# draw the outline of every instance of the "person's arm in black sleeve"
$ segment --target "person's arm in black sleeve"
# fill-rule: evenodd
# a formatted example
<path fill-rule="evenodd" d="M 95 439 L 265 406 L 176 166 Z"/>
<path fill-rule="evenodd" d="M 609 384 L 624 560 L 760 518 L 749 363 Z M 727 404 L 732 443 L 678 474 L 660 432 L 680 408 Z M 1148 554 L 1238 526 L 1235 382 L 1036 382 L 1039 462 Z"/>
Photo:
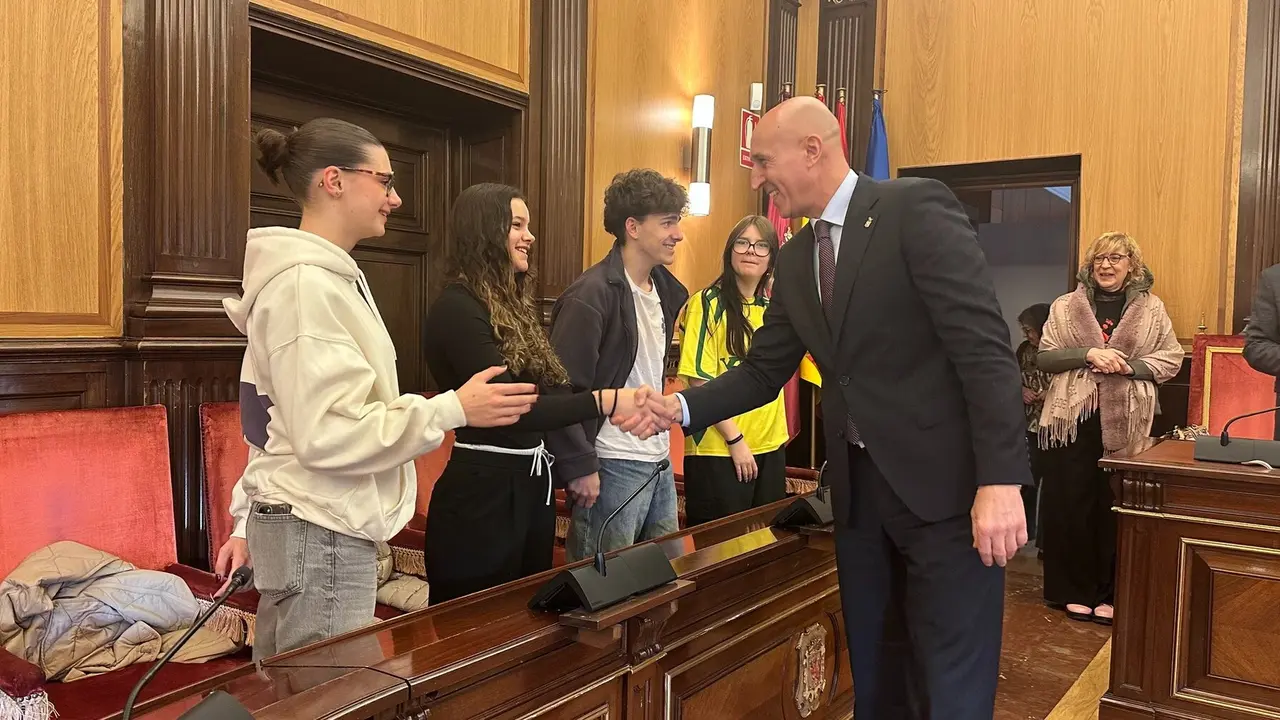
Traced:
<path fill-rule="evenodd" d="M 599 310 L 584 300 L 574 296 L 562 296 L 557 302 L 552 322 L 551 335 L 552 345 L 569 374 L 571 387 L 576 391 L 591 390 L 595 379 L 603 328 L 603 319 Z M 594 418 L 547 433 L 546 445 L 556 458 L 554 470 L 563 481 L 570 482 L 595 474 L 599 469 L 599 462 L 595 449 L 595 442 L 601 422 Z"/>
<path fill-rule="evenodd" d="M 468 377 L 484 369 L 509 364 L 498 349 L 488 313 L 480 301 L 461 288 L 456 287 L 443 292 L 432 308 L 436 321 L 430 324 L 436 341 L 443 344 L 447 359 L 458 377 Z M 591 392 L 564 393 L 543 391 L 533 408 L 510 427 L 519 430 L 548 430 L 575 424 L 600 415 L 595 394 Z M 509 371 L 497 377 L 494 382 L 517 382 Z"/>
<path fill-rule="evenodd" d="M 1280 266 L 1274 266 L 1264 271 L 1258 280 L 1258 287 L 1245 331 L 1245 346 L 1243 352 L 1246 362 L 1257 371 L 1274 376 L 1280 376 L 1280 315 L 1277 308 L 1276 285 L 1280 283 Z"/>

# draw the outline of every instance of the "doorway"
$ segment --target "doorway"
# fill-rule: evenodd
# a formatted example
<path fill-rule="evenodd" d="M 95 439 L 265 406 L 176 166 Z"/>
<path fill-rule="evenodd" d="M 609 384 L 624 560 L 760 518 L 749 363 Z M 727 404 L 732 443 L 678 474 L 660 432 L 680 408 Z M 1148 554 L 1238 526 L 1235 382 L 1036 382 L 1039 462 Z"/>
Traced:
<path fill-rule="evenodd" d="M 947 184 L 964 207 L 986 258 L 1002 313 L 1009 328 L 1011 345 L 1015 350 L 1023 339 L 1018 316 L 1031 305 L 1052 302 L 1075 287 L 1079 252 L 1079 156 L 956 165 L 901 168 L 899 176 L 932 177 Z"/>

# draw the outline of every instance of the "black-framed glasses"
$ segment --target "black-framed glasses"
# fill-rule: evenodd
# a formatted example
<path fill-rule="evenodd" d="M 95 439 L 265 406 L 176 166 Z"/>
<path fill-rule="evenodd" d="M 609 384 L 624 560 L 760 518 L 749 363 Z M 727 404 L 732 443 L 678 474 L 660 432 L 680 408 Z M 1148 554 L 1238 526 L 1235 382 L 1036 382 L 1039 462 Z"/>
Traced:
<path fill-rule="evenodd" d="M 368 169 L 342 166 L 337 166 L 339 170 L 364 173 L 373 176 L 379 180 L 388 195 L 394 190 L 394 172 L 382 172 Z"/>
<path fill-rule="evenodd" d="M 732 248 L 734 253 L 744 255 L 749 252 L 757 256 L 768 256 L 772 253 L 770 245 L 767 241 L 761 240 L 753 242 L 743 238 L 739 238 L 734 241 Z"/>
<path fill-rule="evenodd" d="M 1101 266 L 1104 262 L 1108 262 L 1113 267 L 1117 265 L 1124 260 L 1131 257 L 1127 254 L 1111 253 L 1113 254 L 1098 255 L 1093 258 L 1093 264 L 1096 266 Z"/>

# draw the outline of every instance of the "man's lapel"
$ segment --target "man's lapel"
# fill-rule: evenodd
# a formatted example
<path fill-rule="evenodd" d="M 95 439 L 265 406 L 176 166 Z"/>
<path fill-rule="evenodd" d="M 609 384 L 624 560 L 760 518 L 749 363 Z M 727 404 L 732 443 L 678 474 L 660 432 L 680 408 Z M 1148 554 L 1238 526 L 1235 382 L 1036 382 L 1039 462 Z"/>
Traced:
<path fill-rule="evenodd" d="M 834 301 L 831 306 L 830 314 L 827 318 L 833 341 L 839 344 L 852 291 L 862 265 L 862 260 L 876 227 L 876 213 L 872 210 L 878 199 L 877 187 L 872 179 L 864 175 L 860 175 L 847 211 L 841 237 L 834 286 Z"/>

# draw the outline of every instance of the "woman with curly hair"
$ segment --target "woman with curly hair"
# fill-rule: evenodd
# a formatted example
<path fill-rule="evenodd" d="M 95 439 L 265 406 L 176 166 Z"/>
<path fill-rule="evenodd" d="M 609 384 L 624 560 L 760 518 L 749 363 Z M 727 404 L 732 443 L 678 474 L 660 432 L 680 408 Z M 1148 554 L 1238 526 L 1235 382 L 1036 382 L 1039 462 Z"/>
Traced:
<path fill-rule="evenodd" d="M 1101 458 L 1124 449 L 1149 435 L 1157 405 L 1156 386 L 1176 375 L 1184 355 L 1163 302 L 1151 292 L 1153 277 L 1136 242 L 1125 233 L 1109 232 L 1095 239 L 1085 253 L 1077 288 L 1053 302 L 1040 341 L 1037 366 L 1052 377 L 1044 396 L 1038 432 L 1045 470 L 1040 500 L 1044 549 L 1044 598 L 1050 605 L 1063 608 L 1071 619 L 1111 624 L 1113 615 L 1116 527 L 1109 475 L 1098 467 Z"/>
<path fill-rule="evenodd" d="M 425 324 L 425 359 L 441 390 L 455 388 L 478 370 L 499 364 L 509 369 L 494 382 L 530 382 L 539 385 L 541 399 L 513 425 L 499 429 L 459 428 L 449 463 L 435 486 L 429 503 L 425 555 L 432 603 L 442 602 L 546 570 L 552 567 L 555 521 L 550 468 L 554 459 L 545 449 L 542 432 L 619 412 L 633 412 L 636 389 L 610 389 L 571 393 L 566 370 L 553 350 L 542 326 L 529 259 L 534 240 L 528 206 L 517 188 L 487 182 L 462 191 L 451 211 L 451 255 L 447 272 L 450 281 L 430 308 Z"/>

